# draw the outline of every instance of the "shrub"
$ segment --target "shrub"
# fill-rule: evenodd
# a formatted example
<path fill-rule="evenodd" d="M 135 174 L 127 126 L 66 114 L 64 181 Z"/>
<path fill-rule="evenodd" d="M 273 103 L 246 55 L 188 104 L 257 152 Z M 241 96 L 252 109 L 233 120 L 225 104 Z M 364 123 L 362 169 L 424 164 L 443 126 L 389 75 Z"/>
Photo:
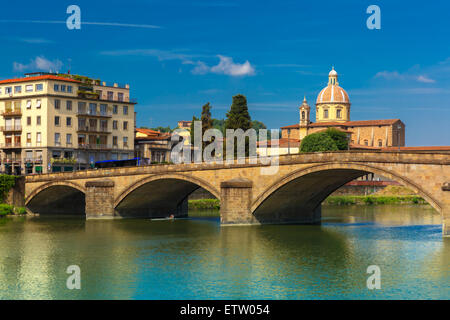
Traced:
<path fill-rule="evenodd" d="M 0 204 L 0 216 L 4 216 L 9 214 L 13 214 L 13 206 L 6 204 Z"/>
<path fill-rule="evenodd" d="M 0 175 L 0 202 L 3 202 L 5 199 L 9 191 L 15 184 L 16 177 L 11 175 L 1 174 Z"/>
<path fill-rule="evenodd" d="M 318 152 L 331 151 L 335 151 L 339 150 L 334 140 L 325 132 L 319 132 L 308 135 L 302 140 L 300 148 L 300 152 Z"/>
<path fill-rule="evenodd" d="M 19 215 L 23 215 L 27 213 L 25 207 L 15 207 L 14 210 L 15 214 Z"/>
<path fill-rule="evenodd" d="M 340 150 L 348 150 L 348 138 L 346 133 L 338 130 L 335 128 L 329 128 L 324 132 L 332 138 L 336 145 L 339 151 Z"/>

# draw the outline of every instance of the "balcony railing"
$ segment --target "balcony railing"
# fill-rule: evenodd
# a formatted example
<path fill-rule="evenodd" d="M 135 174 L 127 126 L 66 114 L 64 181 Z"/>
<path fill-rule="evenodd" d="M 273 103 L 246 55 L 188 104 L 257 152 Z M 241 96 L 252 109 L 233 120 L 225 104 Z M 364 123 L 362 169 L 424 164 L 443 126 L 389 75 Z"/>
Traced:
<path fill-rule="evenodd" d="M 21 142 L 12 142 L 10 143 L 5 143 L 0 146 L 3 148 L 21 148 L 22 146 Z"/>
<path fill-rule="evenodd" d="M 87 116 L 104 117 L 112 117 L 112 113 L 110 112 L 93 112 L 90 110 L 77 110 L 77 115 L 80 116 Z"/>
<path fill-rule="evenodd" d="M 81 149 L 98 150 L 106 150 L 111 149 L 111 145 L 109 144 L 83 144 L 79 143 L 79 148 Z"/>
<path fill-rule="evenodd" d="M 86 126 L 79 126 L 77 130 L 77 131 L 82 132 L 88 132 L 105 133 L 111 133 L 111 131 L 104 127 L 100 127 Z"/>
<path fill-rule="evenodd" d="M 2 113 L 3 116 L 17 116 L 22 115 L 21 109 L 19 108 L 20 109 L 14 108 L 15 109 L 9 108 L 5 109 Z"/>
<path fill-rule="evenodd" d="M 16 131 L 22 131 L 22 126 L 20 125 L 9 125 L 5 126 L 1 126 L 0 129 L 2 131 L 7 131 L 11 132 Z"/>

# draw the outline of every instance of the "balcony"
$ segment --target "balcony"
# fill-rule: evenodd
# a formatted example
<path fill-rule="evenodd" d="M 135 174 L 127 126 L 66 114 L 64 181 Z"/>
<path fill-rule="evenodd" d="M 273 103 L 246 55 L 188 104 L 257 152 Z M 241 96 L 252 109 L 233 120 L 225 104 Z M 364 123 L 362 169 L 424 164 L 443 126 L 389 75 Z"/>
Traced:
<path fill-rule="evenodd" d="M 106 117 L 108 118 L 112 117 L 112 113 L 110 112 L 92 112 L 89 110 L 77 110 L 77 116 L 81 116 L 98 117 Z"/>
<path fill-rule="evenodd" d="M 108 128 L 102 127 L 83 126 L 79 126 L 77 130 L 77 132 L 95 133 L 103 133 L 110 134 L 111 132 Z"/>
<path fill-rule="evenodd" d="M 0 131 L 5 132 L 18 132 L 22 131 L 22 126 L 20 125 L 9 125 L 7 126 L 2 126 L 0 127 Z"/>
<path fill-rule="evenodd" d="M 107 144 L 83 144 L 79 143 L 79 149 L 94 150 L 108 150 L 112 149 L 111 145 Z"/>
<path fill-rule="evenodd" d="M 19 108 L 7 108 L 2 112 L 2 116 L 21 116 L 22 114 L 21 109 Z"/>
<path fill-rule="evenodd" d="M 2 160 L 2 164 L 19 164 L 21 163 L 21 159 L 19 158 L 3 158 Z"/>
<path fill-rule="evenodd" d="M 5 143 L 0 146 L 4 149 L 11 148 L 9 149 L 14 148 L 21 148 L 22 146 L 21 142 L 12 142 L 8 143 Z"/>

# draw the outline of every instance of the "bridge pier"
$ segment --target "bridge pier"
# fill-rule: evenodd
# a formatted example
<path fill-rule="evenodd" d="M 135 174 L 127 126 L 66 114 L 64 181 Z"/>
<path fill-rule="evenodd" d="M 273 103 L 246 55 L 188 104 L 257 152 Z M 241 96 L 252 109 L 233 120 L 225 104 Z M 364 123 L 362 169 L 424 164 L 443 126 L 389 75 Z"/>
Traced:
<path fill-rule="evenodd" d="M 221 223 L 222 226 L 233 225 L 244 225 L 259 224 L 251 212 L 252 194 L 252 183 L 250 180 L 243 178 L 236 178 L 230 180 L 221 182 L 220 186 L 221 188 L 221 205 L 220 209 Z"/>
<path fill-rule="evenodd" d="M 85 183 L 86 190 L 85 201 L 86 205 L 85 206 L 86 219 L 110 219 L 114 218 L 114 182 L 111 180 L 98 180 L 94 181 L 89 181 Z"/>

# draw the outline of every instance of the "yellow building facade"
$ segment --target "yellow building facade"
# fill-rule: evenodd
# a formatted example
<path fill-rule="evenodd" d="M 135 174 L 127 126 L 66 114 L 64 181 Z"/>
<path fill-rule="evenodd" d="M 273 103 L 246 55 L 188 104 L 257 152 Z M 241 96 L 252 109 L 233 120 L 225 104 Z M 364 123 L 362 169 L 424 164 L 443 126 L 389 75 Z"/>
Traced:
<path fill-rule="evenodd" d="M 126 159 L 134 157 L 135 102 L 131 101 L 129 93 L 129 86 L 109 85 L 86 77 L 64 74 L 60 75 L 44 73 L 26 75 L 24 78 L 0 80 L 0 138 L 1 168 L 2 172 L 13 174 L 25 174 L 66 171 L 86 168 L 96 161 L 111 159 Z"/>

